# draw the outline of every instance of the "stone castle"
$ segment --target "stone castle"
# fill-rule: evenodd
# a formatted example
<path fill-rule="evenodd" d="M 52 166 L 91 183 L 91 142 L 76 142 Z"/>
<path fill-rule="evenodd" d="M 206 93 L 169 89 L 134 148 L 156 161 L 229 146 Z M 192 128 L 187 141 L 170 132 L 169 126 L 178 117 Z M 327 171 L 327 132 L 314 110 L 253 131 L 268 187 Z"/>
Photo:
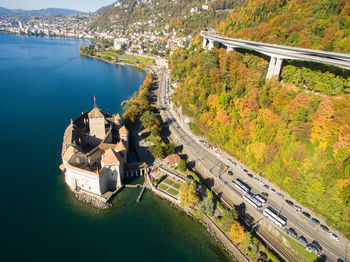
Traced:
<path fill-rule="evenodd" d="M 119 114 L 115 115 L 103 114 L 96 105 L 90 112 L 83 113 L 77 118 L 71 121 L 64 133 L 62 151 L 62 164 L 60 168 L 65 172 L 65 181 L 72 191 L 77 192 L 81 192 L 97 196 L 103 196 L 106 192 L 115 191 L 122 187 L 124 179 L 124 171 L 127 164 L 127 156 L 129 143 L 128 138 L 128 131 L 124 125 L 123 120 Z"/>

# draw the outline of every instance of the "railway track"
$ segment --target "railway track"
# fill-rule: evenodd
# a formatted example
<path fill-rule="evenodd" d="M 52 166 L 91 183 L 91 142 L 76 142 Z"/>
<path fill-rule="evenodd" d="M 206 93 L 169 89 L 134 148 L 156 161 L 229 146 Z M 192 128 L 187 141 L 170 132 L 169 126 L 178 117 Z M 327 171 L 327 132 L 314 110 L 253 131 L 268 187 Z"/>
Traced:
<path fill-rule="evenodd" d="M 263 230 L 259 228 L 257 228 L 256 232 L 259 237 L 265 241 L 265 243 L 268 243 L 269 247 L 275 251 L 282 259 L 288 262 L 296 262 L 300 261 L 291 254 L 279 243 L 267 233 Z"/>

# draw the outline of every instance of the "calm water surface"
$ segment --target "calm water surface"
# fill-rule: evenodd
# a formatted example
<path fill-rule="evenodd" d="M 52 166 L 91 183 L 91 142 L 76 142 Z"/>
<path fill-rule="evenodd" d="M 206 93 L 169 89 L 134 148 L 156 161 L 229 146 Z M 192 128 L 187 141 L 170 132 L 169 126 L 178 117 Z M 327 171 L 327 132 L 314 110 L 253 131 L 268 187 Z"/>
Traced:
<path fill-rule="evenodd" d="M 121 112 L 120 102 L 130 97 L 144 79 L 145 73 L 133 67 L 113 65 L 79 56 L 78 47 L 81 42 L 77 40 L 34 37 L 0 34 L 0 110 L 1 114 L 0 137 L 1 146 L 0 155 L 1 210 L 0 253 L 1 261 L 230 261 L 227 256 L 205 230 L 199 224 L 170 206 L 168 202 L 147 191 L 140 203 L 135 204 L 139 189 L 126 189 L 115 198 L 113 208 L 107 211 L 96 210 L 75 199 L 64 183 L 63 176 L 58 170 L 63 132 L 70 119 L 77 117 L 80 113 L 91 109 L 95 93 L 99 107 L 104 111 Z"/>

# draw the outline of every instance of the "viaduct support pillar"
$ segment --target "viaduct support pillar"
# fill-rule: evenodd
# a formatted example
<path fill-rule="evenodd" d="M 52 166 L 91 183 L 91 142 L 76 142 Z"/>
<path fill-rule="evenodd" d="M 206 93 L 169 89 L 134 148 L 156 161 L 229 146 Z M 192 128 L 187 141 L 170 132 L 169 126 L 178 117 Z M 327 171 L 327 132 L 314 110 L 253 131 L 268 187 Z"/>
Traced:
<path fill-rule="evenodd" d="M 210 40 L 209 39 L 208 50 L 211 50 L 214 46 L 214 41 Z"/>
<path fill-rule="evenodd" d="M 274 70 L 273 76 L 277 76 L 278 79 L 279 77 L 282 66 L 283 59 L 277 58 Z"/>
<path fill-rule="evenodd" d="M 268 70 L 266 77 L 267 81 L 268 80 L 272 79 L 272 77 L 277 76 L 278 78 L 281 70 L 283 59 L 279 58 L 271 57 Z"/>
<path fill-rule="evenodd" d="M 203 49 L 205 49 L 207 45 L 207 40 L 204 36 L 203 38 L 203 44 L 202 45 Z"/>

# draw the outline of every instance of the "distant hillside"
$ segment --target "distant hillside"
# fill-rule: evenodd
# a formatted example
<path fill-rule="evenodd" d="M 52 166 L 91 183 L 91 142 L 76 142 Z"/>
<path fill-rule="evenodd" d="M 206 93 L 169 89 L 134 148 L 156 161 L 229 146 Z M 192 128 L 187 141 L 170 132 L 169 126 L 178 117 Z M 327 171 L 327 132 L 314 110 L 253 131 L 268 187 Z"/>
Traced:
<path fill-rule="evenodd" d="M 288 45 L 302 47 L 341 52 L 350 53 L 350 1 L 346 0 L 249 0 L 241 7 L 236 7 L 225 20 L 218 26 L 217 31 L 222 33 L 227 36 L 249 40 Z"/>
<path fill-rule="evenodd" d="M 219 22 L 224 20 L 229 13 L 228 8 L 233 8 L 246 0 L 218 0 L 213 2 L 202 0 L 179 0 L 175 1 L 163 0 L 152 1 L 152 0 L 123 0 L 102 8 L 97 11 L 98 16 L 93 25 L 104 29 L 109 29 L 116 25 L 129 26 L 139 22 L 151 21 L 155 23 L 155 29 L 163 29 L 168 25 L 168 29 L 183 32 L 185 35 L 199 32 L 207 27 L 215 27 Z"/>
<path fill-rule="evenodd" d="M 6 17 L 21 16 L 37 16 L 41 17 L 56 16 L 62 16 L 78 14 L 84 14 L 84 12 L 79 11 L 75 10 L 56 8 L 51 8 L 36 10 L 29 10 L 15 9 L 13 10 L 0 7 L 0 16 Z"/>

